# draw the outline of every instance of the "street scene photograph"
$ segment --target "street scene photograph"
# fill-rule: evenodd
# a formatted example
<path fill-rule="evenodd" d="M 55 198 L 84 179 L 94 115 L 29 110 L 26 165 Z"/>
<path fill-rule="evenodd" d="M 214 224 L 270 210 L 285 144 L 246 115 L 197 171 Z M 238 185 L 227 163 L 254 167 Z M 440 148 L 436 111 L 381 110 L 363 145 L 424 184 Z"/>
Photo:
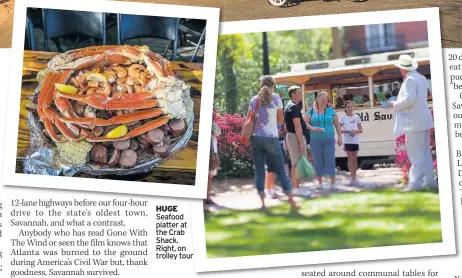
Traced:
<path fill-rule="evenodd" d="M 436 149 L 429 45 L 427 21 L 413 21 L 340 27 L 219 35 L 208 190 L 204 205 L 207 258 L 218 258 L 429 243 L 442 242 Z"/>

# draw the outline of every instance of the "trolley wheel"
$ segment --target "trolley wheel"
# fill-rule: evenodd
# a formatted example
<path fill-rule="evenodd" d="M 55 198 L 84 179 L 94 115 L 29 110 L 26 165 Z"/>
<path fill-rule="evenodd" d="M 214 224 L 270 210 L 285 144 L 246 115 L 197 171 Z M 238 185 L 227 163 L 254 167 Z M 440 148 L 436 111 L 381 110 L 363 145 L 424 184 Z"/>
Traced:
<path fill-rule="evenodd" d="M 268 0 L 269 3 L 274 6 L 280 7 L 287 3 L 288 0 Z"/>

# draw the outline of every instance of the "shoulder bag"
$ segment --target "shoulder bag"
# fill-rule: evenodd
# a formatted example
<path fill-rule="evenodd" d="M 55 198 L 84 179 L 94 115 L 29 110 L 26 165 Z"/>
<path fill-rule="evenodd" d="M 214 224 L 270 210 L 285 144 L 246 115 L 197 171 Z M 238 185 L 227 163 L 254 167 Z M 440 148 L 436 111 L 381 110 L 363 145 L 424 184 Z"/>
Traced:
<path fill-rule="evenodd" d="M 256 102 L 257 102 L 254 111 L 250 111 L 249 116 L 246 120 L 243 126 L 241 134 L 241 142 L 245 144 L 249 144 L 254 128 L 255 124 L 255 117 L 259 107 L 259 102 L 257 97 Z"/>

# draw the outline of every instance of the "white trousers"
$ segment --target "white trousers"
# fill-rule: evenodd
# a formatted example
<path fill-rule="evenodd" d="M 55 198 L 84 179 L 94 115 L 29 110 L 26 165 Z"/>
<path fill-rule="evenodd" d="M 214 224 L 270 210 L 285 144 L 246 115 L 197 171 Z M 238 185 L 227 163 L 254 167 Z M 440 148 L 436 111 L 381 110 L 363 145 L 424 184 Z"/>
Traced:
<path fill-rule="evenodd" d="M 426 131 L 406 133 L 406 151 L 412 165 L 410 169 L 409 176 L 409 187 L 416 188 L 420 188 L 424 186 L 432 186 L 436 185 L 436 181 L 434 176 L 433 165 L 433 161 L 430 146 L 430 134 L 428 129 Z"/>

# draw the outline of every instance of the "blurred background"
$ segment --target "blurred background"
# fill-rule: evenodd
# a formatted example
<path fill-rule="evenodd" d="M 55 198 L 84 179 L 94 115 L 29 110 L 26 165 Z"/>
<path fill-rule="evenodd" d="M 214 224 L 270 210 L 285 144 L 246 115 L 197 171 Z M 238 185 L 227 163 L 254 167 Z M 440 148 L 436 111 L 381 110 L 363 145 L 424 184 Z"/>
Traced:
<path fill-rule="evenodd" d="M 160 54 L 172 61 L 192 61 L 202 63 L 204 53 L 206 20 L 179 18 L 106 13 L 48 9 L 34 8 L 28 8 L 24 50 L 59 52 L 63 52 L 74 49 L 95 45 L 147 45 L 151 50 Z"/>
<path fill-rule="evenodd" d="M 339 62 L 343 63 L 341 68 L 348 68 L 356 63 L 373 67 L 374 62 L 373 55 L 382 55 L 385 61 L 398 60 L 398 52 L 403 51 L 413 56 L 412 52 L 428 48 L 428 30 L 426 21 L 416 21 L 339 27 L 252 33 L 223 35 L 219 36 L 218 45 L 214 103 L 217 110 L 225 113 L 246 115 L 250 98 L 258 92 L 259 86 L 258 78 L 263 75 L 272 75 L 294 71 L 305 71 L 327 68 L 339 67 Z M 352 76 L 340 76 L 341 81 L 331 78 L 320 80 L 318 85 L 339 82 L 343 84 L 351 83 Z M 397 69 L 392 69 L 393 79 L 386 81 L 391 85 L 381 91 L 392 91 L 394 81 L 403 79 Z M 278 82 L 278 90 L 284 101 L 288 101 L 287 87 Z M 422 74 L 426 75 L 430 83 L 429 65 Z M 313 101 L 314 94 L 307 94 L 307 103 Z M 367 79 L 360 81 L 368 87 Z M 335 100 L 336 95 L 334 91 L 331 100 Z M 307 82 L 305 88 L 309 85 L 317 85 Z M 418 70 L 424 70 L 423 66 Z M 290 85 L 302 85 L 298 83 Z"/>

